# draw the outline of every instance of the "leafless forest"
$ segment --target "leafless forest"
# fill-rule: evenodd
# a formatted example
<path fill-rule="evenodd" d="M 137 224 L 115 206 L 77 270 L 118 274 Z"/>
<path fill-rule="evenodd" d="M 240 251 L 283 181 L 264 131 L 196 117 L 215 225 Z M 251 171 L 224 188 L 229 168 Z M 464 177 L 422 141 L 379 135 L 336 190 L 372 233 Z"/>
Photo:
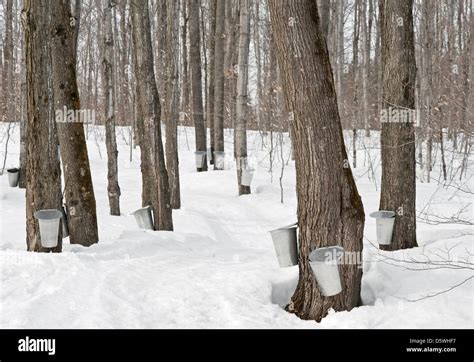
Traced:
<path fill-rule="evenodd" d="M 26 218 L 18 226 L 26 229 L 25 250 L 40 252 L 62 252 L 64 239 L 60 228 L 55 247 L 42 245 L 36 211 L 55 208 L 66 215 L 70 243 L 89 247 L 99 242 L 98 206 L 87 142 L 97 142 L 97 126 L 104 126 L 107 164 L 107 189 L 108 213 L 118 217 L 124 214 L 121 199 L 124 195 L 117 144 L 126 144 L 129 160 L 139 153 L 141 180 L 141 206 L 154 211 L 153 230 L 177 231 L 174 214 L 184 204 L 179 158 L 179 130 L 193 128 L 197 173 L 223 170 L 223 152 L 232 157 L 235 167 L 235 195 L 252 195 L 254 190 L 247 180 L 249 170 L 248 132 L 258 132 L 267 151 L 272 177 L 281 188 L 281 203 L 284 199 L 283 177 L 287 163 L 295 161 L 298 238 L 298 282 L 291 298 L 284 308 L 302 319 L 321 321 L 331 309 L 342 311 L 361 306 L 362 269 L 354 264 L 340 264 L 342 293 L 325 294 L 310 263 L 310 252 L 322 247 L 339 246 L 347 253 L 362 253 L 365 223 L 371 210 L 365 209 L 354 176 L 367 143 L 374 134 L 380 137 L 381 179 L 378 183 L 372 163 L 365 174 L 381 194 L 379 208 L 396 214 L 391 243 L 379 245 L 381 250 L 389 252 L 417 247 L 417 217 L 423 216 L 416 204 L 417 186 L 435 183 L 461 189 L 472 196 L 472 186 L 467 185 L 474 132 L 474 19 L 472 0 L 0 0 L 0 120 L 3 126 L 0 172 L 6 174 L 10 134 L 20 129 L 20 151 L 18 157 L 19 187 L 25 189 Z M 283 134 L 291 139 L 291 156 L 283 154 Z M 438 222 L 457 222 L 461 220 L 434 218 Z M 232 130 L 232 149 L 225 138 Z"/>

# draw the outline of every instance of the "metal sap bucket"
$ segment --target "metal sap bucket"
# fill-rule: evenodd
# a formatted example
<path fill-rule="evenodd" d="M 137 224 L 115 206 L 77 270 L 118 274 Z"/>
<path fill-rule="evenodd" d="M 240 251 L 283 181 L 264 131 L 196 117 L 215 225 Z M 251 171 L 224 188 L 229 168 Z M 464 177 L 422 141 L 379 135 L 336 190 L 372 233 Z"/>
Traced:
<path fill-rule="evenodd" d="M 214 164 L 216 169 L 219 170 L 224 170 L 225 160 L 225 152 L 223 151 L 214 151 Z"/>
<path fill-rule="evenodd" d="M 9 184 L 10 187 L 17 187 L 19 182 L 20 169 L 18 168 L 9 168 L 11 169 L 7 169 Z"/>
<path fill-rule="evenodd" d="M 64 207 L 61 207 L 61 212 L 62 216 L 61 220 L 62 230 L 62 238 L 65 238 L 69 236 L 68 221 L 67 215 Z"/>
<path fill-rule="evenodd" d="M 41 245 L 46 248 L 51 248 L 56 247 L 58 243 L 59 225 L 62 215 L 61 211 L 54 209 L 46 209 L 34 212 L 34 217 L 38 220 L 40 232 L 41 241 Z"/>
<path fill-rule="evenodd" d="M 376 218 L 376 226 L 377 240 L 380 245 L 390 245 L 392 238 L 393 230 L 395 219 L 395 212 L 391 211 L 383 210 L 379 210 L 381 211 L 374 212 L 370 214 L 371 217 Z"/>
<path fill-rule="evenodd" d="M 297 228 L 296 223 L 288 226 L 271 231 L 270 232 L 277 257 L 280 267 L 286 267 L 293 266 L 298 264 L 297 236 Z"/>
<path fill-rule="evenodd" d="M 244 169 L 243 171 L 242 169 L 241 180 L 241 185 L 246 186 L 250 186 L 252 181 L 254 170 L 248 169 Z"/>
<path fill-rule="evenodd" d="M 206 160 L 206 156 L 207 152 L 205 151 L 197 151 L 196 150 L 195 155 L 196 168 L 203 168 L 204 165 Z"/>
<path fill-rule="evenodd" d="M 152 212 L 150 205 L 145 207 L 141 208 L 133 212 L 131 215 L 134 215 L 139 228 L 143 229 L 147 229 L 154 230 Z"/>
<path fill-rule="evenodd" d="M 322 294 L 324 297 L 333 296 L 339 294 L 342 290 L 338 264 L 344 253 L 344 249 L 339 246 L 331 246 L 327 247 L 319 248 L 311 252 L 309 256 L 309 262 L 314 274 Z"/>

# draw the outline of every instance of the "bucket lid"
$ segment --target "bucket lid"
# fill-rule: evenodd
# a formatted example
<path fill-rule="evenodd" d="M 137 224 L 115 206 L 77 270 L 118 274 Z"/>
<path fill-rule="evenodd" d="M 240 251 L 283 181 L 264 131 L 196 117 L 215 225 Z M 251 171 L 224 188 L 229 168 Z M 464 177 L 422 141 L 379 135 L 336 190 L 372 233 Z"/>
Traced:
<path fill-rule="evenodd" d="M 334 260 L 339 260 L 343 256 L 344 252 L 344 248 L 340 246 L 330 246 L 328 247 L 324 247 L 313 250 L 310 254 L 308 258 L 310 262 L 315 262 L 319 263 L 326 262 L 334 262 Z"/>
<path fill-rule="evenodd" d="M 18 168 L 11 168 L 7 169 L 7 172 L 12 173 L 16 173 L 20 171 L 20 169 Z"/>
<path fill-rule="evenodd" d="M 392 218 L 396 216 L 395 212 L 391 211 L 383 210 L 379 210 L 381 211 L 377 211 L 370 214 L 371 217 L 376 218 Z"/>
<path fill-rule="evenodd" d="M 41 220 L 53 220 L 62 218 L 62 214 L 61 211 L 54 209 L 46 209 L 42 210 L 39 210 L 34 213 L 35 218 Z"/>
<path fill-rule="evenodd" d="M 136 210 L 131 213 L 130 215 L 134 215 L 139 212 L 142 211 L 148 210 L 152 207 L 149 205 L 147 206 L 146 206 L 142 208 Z"/>
<path fill-rule="evenodd" d="M 199 155 L 204 154 L 208 153 L 206 152 L 208 151 L 195 151 L 194 153 Z"/>

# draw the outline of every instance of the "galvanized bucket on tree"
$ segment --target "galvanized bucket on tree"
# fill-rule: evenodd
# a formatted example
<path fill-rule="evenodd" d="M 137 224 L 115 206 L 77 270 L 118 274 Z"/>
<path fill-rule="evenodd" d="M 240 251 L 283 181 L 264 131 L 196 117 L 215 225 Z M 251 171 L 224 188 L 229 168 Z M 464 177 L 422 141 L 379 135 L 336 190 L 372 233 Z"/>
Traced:
<path fill-rule="evenodd" d="M 338 265 L 344 253 L 344 249 L 339 246 L 331 246 L 316 249 L 310 253 L 309 258 L 310 265 L 312 269 L 320 289 L 322 295 L 327 297 L 339 294 L 342 290 L 339 269 Z"/>
<path fill-rule="evenodd" d="M 280 267 L 284 267 L 293 266 L 298 264 L 297 236 L 297 228 L 296 223 L 288 226 L 271 231 L 270 232 L 277 257 Z"/>
<path fill-rule="evenodd" d="M 61 207 L 62 219 L 61 217 L 62 233 L 62 238 L 65 238 L 69 236 L 68 223 L 67 215 L 64 207 Z"/>
<path fill-rule="evenodd" d="M 214 164 L 217 170 L 222 170 L 224 169 L 225 161 L 225 152 L 223 151 L 215 151 L 214 154 Z"/>
<path fill-rule="evenodd" d="M 244 169 L 243 171 L 242 169 L 241 180 L 241 185 L 246 186 L 250 186 L 252 181 L 254 170 L 248 169 Z"/>
<path fill-rule="evenodd" d="M 9 184 L 10 187 L 17 187 L 19 182 L 20 169 L 16 168 L 9 168 L 11 169 L 7 169 Z"/>
<path fill-rule="evenodd" d="M 154 230 L 153 222 L 152 211 L 150 206 L 148 206 L 139 209 L 135 211 L 130 215 L 134 215 L 139 228 L 143 229 L 147 229 Z"/>
<path fill-rule="evenodd" d="M 35 218 L 38 220 L 40 232 L 41 241 L 41 245 L 46 248 L 51 248 L 56 247 L 58 243 L 59 225 L 62 215 L 61 211 L 54 209 L 47 209 L 43 210 L 39 210 L 34 213 Z"/>
<path fill-rule="evenodd" d="M 376 218 L 376 226 L 377 240 L 380 245 L 390 245 L 392 238 L 393 230 L 395 219 L 395 212 L 391 211 L 383 210 L 379 210 L 381 211 L 374 212 L 370 214 L 371 217 Z"/>
<path fill-rule="evenodd" d="M 206 156 L 207 152 L 205 151 L 195 151 L 195 156 L 196 168 L 202 168 L 204 165 L 206 160 Z"/>

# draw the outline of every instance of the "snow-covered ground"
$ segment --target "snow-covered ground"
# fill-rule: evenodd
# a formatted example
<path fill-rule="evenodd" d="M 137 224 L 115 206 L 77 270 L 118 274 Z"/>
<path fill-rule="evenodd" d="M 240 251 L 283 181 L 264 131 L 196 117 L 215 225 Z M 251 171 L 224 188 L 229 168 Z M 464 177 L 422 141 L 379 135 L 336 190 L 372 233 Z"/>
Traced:
<path fill-rule="evenodd" d="M 194 167 L 194 134 L 192 128 L 179 128 L 179 145 L 182 208 L 173 212 L 175 232 L 139 230 L 130 213 L 141 206 L 141 184 L 139 148 L 134 149 L 130 163 L 128 128 L 118 129 L 119 155 L 119 180 L 122 193 L 121 201 L 122 217 L 109 216 L 106 188 L 106 155 L 103 128 L 90 128 L 88 146 L 98 210 L 100 243 L 88 248 L 69 244 L 66 238 L 62 254 L 29 253 L 25 251 L 25 195 L 22 189 L 9 187 L 6 173 L 0 179 L 0 328 L 474 328 L 474 292 L 472 279 L 449 291 L 472 275 L 473 249 L 473 227 L 467 224 L 448 220 L 455 214 L 458 219 L 473 222 L 472 197 L 466 190 L 473 190 L 472 178 L 474 163 L 469 159 L 468 177 L 447 187 L 438 183 L 439 166 L 434 167 L 432 183 L 417 183 L 417 210 L 423 211 L 417 226 L 419 248 L 391 253 L 381 252 L 376 248 L 375 221 L 367 215 L 378 208 L 380 177 L 380 157 L 377 132 L 372 132 L 372 138 L 359 138 L 358 166 L 354 171 L 366 214 L 362 289 L 363 305 L 348 312 L 332 312 L 320 323 L 301 320 L 283 310 L 297 283 L 298 267 L 279 268 L 268 231 L 296 221 L 295 167 L 289 156 L 289 137 L 284 134 L 283 157 L 285 161 L 283 184 L 284 204 L 280 203 L 281 156 L 278 135 L 274 137 L 273 180 L 270 172 L 269 135 L 263 137 L 257 132 L 249 132 L 250 157 L 257 168 L 250 195 L 237 197 L 235 166 L 232 157 L 232 134 L 226 130 L 227 170 L 196 173 Z M 19 129 L 16 125 L 9 143 L 6 167 L 17 166 L 19 147 Z M 6 138 L 6 125 L 0 125 L 0 157 L 3 161 Z M 453 174 L 458 170 L 460 156 L 454 158 Z M 350 148 L 351 142 L 349 132 L 346 141 Z"/>

